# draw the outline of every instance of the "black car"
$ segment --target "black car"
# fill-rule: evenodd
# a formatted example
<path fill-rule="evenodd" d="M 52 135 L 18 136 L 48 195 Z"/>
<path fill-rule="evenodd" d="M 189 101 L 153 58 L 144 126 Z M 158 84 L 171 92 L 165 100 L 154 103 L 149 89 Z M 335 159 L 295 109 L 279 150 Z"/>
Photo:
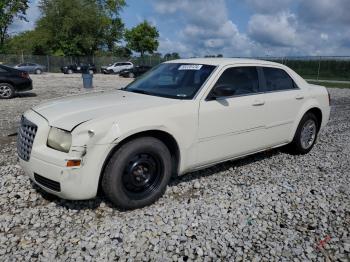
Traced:
<path fill-rule="evenodd" d="M 7 99 L 14 97 L 17 91 L 18 92 L 32 90 L 32 81 L 30 78 L 28 73 L 23 71 L 12 68 L 2 65 L 0 65 L 0 98 Z"/>
<path fill-rule="evenodd" d="M 138 77 L 150 70 L 153 67 L 147 66 L 136 66 L 131 69 L 125 69 L 119 72 L 119 76 L 133 78 Z"/>
<path fill-rule="evenodd" d="M 77 63 L 69 65 L 65 66 L 62 66 L 61 69 L 62 73 L 67 74 L 78 73 L 82 73 L 82 70 L 87 67 L 90 74 L 92 74 L 96 73 L 96 66 L 93 64 L 86 64 L 80 63 Z"/>

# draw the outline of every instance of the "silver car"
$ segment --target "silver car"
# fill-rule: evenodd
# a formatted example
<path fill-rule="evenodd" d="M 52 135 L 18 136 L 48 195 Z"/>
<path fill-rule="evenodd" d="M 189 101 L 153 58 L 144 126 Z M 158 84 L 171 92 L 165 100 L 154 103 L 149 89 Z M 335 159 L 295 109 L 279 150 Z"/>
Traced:
<path fill-rule="evenodd" d="M 23 63 L 16 65 L 14 68 L 30 73 L 41 74 L 45 71 L 46 71 L 46 67 L 42 65 L 34 63 Z"/>

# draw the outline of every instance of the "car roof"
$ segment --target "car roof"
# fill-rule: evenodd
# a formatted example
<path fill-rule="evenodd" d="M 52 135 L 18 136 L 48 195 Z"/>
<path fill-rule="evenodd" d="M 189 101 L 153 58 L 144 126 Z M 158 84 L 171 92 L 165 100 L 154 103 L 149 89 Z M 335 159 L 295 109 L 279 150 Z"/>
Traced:
<path fill-rule="evenodd" d="M 253 64 L 262 65 L 281 66 L 281 64 L 273 62 L 262 60 L 251 59 L 243 58 L 192 58 L 188 59 L 181 59 L 173 60 L 165 62 L 166 63 L 181 63 L 202 64 L 218 66 L 220 65 L 222 66 L 236 64 Z"/>

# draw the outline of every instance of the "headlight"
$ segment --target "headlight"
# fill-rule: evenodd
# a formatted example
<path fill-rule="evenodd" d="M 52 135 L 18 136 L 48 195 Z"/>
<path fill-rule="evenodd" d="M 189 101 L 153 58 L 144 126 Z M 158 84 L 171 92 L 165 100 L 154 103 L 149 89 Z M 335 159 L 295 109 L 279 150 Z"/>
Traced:
<path fill-rule="evenodd" d="M 63 152 L 68 153 L 70 149 L 72 141 L 72 137 L 70 132 L 60 129 L 53 127 L 51 127 L 48 137 L 47 144 L 49 147 Z"/>

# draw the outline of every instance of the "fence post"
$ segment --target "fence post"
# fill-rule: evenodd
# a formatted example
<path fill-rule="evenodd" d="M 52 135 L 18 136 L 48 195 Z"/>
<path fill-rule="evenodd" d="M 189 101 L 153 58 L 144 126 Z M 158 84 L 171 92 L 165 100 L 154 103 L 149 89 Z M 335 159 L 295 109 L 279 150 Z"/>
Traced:
<path fill-rule="evenodd" d="M 317 80 L 319 80 L 320 69 L 321 61 L 321 57 L 319 57 L 319 61 L 318 68 Z"/>
<path fill-rule="evenodd" d="M 47 56 L 47 72 L 50 72 L 50 66 L 49 57 L 47 54 L 46 58 Z"/>

